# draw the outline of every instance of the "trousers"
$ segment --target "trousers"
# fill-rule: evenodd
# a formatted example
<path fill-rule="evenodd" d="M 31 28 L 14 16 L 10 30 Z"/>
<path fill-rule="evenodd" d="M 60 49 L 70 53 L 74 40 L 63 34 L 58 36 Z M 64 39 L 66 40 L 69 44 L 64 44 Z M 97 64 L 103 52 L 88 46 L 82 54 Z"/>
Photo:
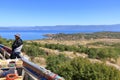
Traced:
<path fill-rule="evenodd" d="M 22 58 L 19 56 L 20 52 L 12 52 L 10 56 L 10 59 Z"/>

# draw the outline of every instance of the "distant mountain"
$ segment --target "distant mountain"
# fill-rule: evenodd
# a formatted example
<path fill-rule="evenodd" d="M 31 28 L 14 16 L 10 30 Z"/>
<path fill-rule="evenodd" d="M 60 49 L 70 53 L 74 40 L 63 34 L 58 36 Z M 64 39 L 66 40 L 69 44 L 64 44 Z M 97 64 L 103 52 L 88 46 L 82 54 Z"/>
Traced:
<path fill-rule="evenodd" d="M 11 27 L 0 27 L 0 30 L 60 30 L 58 31 L 62 30 L 66 30 L 69 31 L 73 30 L 82 31 L 120 31 L 120 24 L 117 24 L 113 25 L 64 25 L 50 26 L 32 26 L 28 27 L 24 26 L 18 27 L 17 26 Z"/>
<path fill-rule="evenodd" d="M 84 40 L 97 39 L 120 39 L 120 32 L 113 32 L 107 31 L 105 32 L 101 32 L 87 33 L 82 33 L 68 34 L 61 33 L 57 34 L 45 34 L 44 37 L 45 35 L 48 39 L 59 40 Z"/>

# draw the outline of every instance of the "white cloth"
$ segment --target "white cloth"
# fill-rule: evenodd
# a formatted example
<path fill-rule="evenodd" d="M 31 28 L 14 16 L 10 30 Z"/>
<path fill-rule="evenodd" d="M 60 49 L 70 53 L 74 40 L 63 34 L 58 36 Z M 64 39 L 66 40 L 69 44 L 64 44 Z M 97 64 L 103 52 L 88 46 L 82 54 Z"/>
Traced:
<path fill-rule="evenodd" d="M 23 46 L 23 45 L 19 46 L 18 48 L 14 49 L 14 52 L 21 52 L 21 50 Z"/>

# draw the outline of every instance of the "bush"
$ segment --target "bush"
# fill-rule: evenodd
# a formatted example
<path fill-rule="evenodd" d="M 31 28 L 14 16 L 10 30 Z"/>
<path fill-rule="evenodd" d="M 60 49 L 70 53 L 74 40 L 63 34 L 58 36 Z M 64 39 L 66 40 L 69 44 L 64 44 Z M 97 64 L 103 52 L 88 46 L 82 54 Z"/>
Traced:
<path fill-rule="evenodd" d="M 24 52 L 29 56 L 36 57 L 40 55 L 44 55 L 45 54 L 44 50 L 40 49 L 38 46 L 32 45 L 24 45 L 23 49 L 21 50 Z"/>
<path fill-rule="evenodd" d="M 104 64 L 96 63 L 91 63 L 89 60 L 81 58 L 76 58 L 76 59 L 69 61 L 68 61 L 64 63 L 62 63 L 58 65 L 54 64 L 56 66 L 52 66 L 52 69 L 55 69 L 54 72 L 57 73 L 62 76 L 67 80 L 119 80 L 120 78 L 120 70 L 119 72 L 116 68 L 108 66 Z M 57 70 L 56 68 L 57 66 Z"/>
<path fill-rule="evenodd" d="M 57 66 L 59 65 L 57 64 L 62 64 L 64 62 L 69 60 L 69 58 L 64 56 L 63 54 L 58 54 L 60 55 L 54 55 L 48 56 L 47 61 L 47 67 L 46 68 L 55 72 L 55 71 L 59 69 L 57 69 L 58 67 Z"/>
<path fill-rule="evenodd" d="M 90 58 L 94 58 L 105 59 L 110 58 L 117 59 L 119 56 L 119 49 L 113 48 L 91 48 L 85 47 L 81 45 L 75 46 L 71 46 L 60 44 L 47 44 L 47 43 L 44 45 L 41 46 L 43 47 L 56 50 L 56 49 L 60 51 L 70 51 L 82 53 L 88 54 L 89 59 Z M 39 44 L 40 46 L 42 45 L 40 44 Z"/>
<path fill-rule="evenodd" d="M 9 40 L 2 38 L 0 38 L 0 44 L 2 44 L 6 46 L 11 47 L 13 40 Z"/>

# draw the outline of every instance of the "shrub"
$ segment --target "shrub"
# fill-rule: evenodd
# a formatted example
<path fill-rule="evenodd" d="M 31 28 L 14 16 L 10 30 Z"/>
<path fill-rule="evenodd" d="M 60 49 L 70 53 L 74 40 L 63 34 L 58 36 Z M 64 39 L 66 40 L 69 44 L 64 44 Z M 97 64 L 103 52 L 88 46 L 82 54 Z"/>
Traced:
<path fill-rule="evenodd" d="M 73 60 L 62 63 L 58 64 L 60 65 L 53 64 L 56 66 L 52 66 L 52 69 L 54 69 L 54 72 L 57 73 L 62 76 L 67 80 L 119 80 L 120 78 L 120 71 L 113 67 L 105 65 L 106 64 L 95 63 L 91 63 L 89 60 L 81 58 L 77 58 L 73 59 Z M 57 66 L 57 70 L 56 68 Z"/>
<path fill-rule="evenodd" d="M 32 45 L 24 45 L 23 49 L 21 50 L 23 51 L 29 56 L 36 57 L 40 55 L 44 55 L 45 54 L 44 50 L 40 49 L 38 46 Z"/>
<path fill-rule="evenodd" d="M 57 66 L 59 65 L 57 64 L 62 64 L 64 62 L 69 60 L 69 58 L 64 56 L 63 54 L 58 54 L 60 55 L 50 55 L 47 59 L 47 67 L 46 68 L 53 71 L 59 70 L 57 69 L 58 67 Z"/>

